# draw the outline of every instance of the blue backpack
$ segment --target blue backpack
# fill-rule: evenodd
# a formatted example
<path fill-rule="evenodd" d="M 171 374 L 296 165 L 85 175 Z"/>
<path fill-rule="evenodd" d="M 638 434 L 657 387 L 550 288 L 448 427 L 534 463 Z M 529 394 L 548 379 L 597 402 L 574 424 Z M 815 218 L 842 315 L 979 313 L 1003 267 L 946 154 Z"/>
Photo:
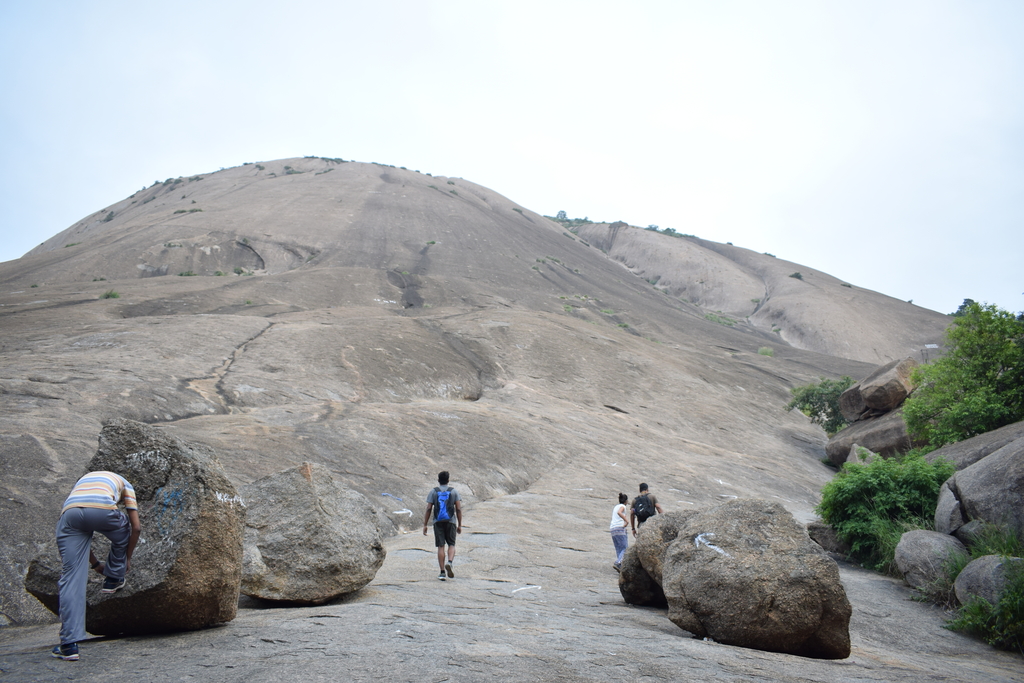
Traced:
<path fill-rule="evenodd" d="M 454 503 L 451 498 L 452 487 L 448 487 L 446 490 L 442 490 L 441 487 L 435 487 L 437 503 L 436 504 L 435 523 L 440 522 L 447 522 L 452 520 L 454 508 Z"/>

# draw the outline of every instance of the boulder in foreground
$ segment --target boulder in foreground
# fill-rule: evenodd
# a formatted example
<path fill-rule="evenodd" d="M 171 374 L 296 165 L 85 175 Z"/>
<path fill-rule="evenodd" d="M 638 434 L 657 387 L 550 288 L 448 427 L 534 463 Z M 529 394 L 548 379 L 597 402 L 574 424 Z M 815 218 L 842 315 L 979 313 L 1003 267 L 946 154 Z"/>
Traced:
<path fill-rule="evenodd" d="M 242 488 L 241 493 L 248 507 L 246 525 L 242 593 L 261 599 L 309 604 L 319 604 L 358 590 L 372 581 L 385 558 L 382 530 L 376 512 L 366 497 L 335 482 L 326 468 L 316 464 L 304 463 L 298 466 L 259 480 Z"/>
<path fill-rule="evenodd" d="M 208 446 L 189 444 L 142 423 L 118 419 L 102 429 L 97 453 L 89 463 L 88 471 L 104 470 L 119 473 L 134 485 L 142 531 L 128 574 L 126 587 L 113 595 L 100 594 L 101 581 L 89 581 L 87 592 L 86 631 L 96 635 L 137 634 L 197 629 L 232 620 L 236 615 L 241 575 L 242 541 L 245 507 Z M 54 613 L 58 611 L 57 583 L 62 568 L 55 544 L 52 552 L 31 562 L 24 587 Z M 105 558 L 108 546 L 103 535 L 95 534 L 93 541 L 97 557 Z"/>
<path fill-rule="evenodd" d="M 680 627 L 700 637 L 709 637 L 720 643 L 824 659 L 840 659 L 850 656 L 849 622 L 852 610 L 840 580 L 838 567 L 780 504 L 759 500 L 736 500 L 697 513 L 682 522 L 676 538 L 666 550 L 663 566 L 662 584 L 669 607 L 669 618 Z"/>

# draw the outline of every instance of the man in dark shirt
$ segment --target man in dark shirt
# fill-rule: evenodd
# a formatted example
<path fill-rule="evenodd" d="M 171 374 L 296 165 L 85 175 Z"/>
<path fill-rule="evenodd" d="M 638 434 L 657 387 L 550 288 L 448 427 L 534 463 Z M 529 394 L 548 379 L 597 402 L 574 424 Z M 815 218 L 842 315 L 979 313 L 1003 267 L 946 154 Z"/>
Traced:
<path fill-rule="evenodd" d="M 663 514 L 663 510 L 654 495 L 650 493 L 647 483 L 641 483 L 639 486 L 639 494 L 632 502 L 630 515 L 630 521 L 633 534 L 635 537 L 637 533 L 637 524 L 641 525 L 651 516 L 655 514 Z"/>

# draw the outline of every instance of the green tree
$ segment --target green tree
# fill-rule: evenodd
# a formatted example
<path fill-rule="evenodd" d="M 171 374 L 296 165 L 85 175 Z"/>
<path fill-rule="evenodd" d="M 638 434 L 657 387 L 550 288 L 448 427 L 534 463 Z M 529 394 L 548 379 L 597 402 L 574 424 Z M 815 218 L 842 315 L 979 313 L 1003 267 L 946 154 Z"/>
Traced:
<path fill-rule="evenodd" d="M 832 380 L 822 377 L 820 383 L 807 385 L 789 389 L 794 398 L 786 405 L 786 410 L 799 409 L 815 423 L 820 425 L 830 437 L 847 425 L 840 410 L 839 403 L 840 395 L 854 384 L 854 380 L 848 376 L 844 376 L 837 380 Z"/>
<path fill-rule="evenodd" d="M 918 386 L 904 404 L 904 417 L 911 435 L 925 442 L 933 449 L 1024 419 L 1024 320 L 994 305 L 980 304 L 966 300 L 946 333 L 947 353 L 930 364 L 916 368 L 911 379 Z"/>

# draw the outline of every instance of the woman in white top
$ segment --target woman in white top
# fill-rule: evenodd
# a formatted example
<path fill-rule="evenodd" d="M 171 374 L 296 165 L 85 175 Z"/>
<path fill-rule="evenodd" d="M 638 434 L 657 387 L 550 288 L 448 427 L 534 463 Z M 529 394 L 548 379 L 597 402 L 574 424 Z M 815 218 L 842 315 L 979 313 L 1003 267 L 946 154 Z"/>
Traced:
<path fill-rule="evenodd" d="M 627 529 L 628 519 L 626 516 L 626 504 L 628 500 L 628 496 L 623 493 L 619 493 L 618 498 L 619 503 L 614 507 L 610 525 L 610 531 L 617 557 L 616 561 L 613 565 L 617 572 L 620 570 L 623 557 L 628 545 L 628 538 Z"/>

